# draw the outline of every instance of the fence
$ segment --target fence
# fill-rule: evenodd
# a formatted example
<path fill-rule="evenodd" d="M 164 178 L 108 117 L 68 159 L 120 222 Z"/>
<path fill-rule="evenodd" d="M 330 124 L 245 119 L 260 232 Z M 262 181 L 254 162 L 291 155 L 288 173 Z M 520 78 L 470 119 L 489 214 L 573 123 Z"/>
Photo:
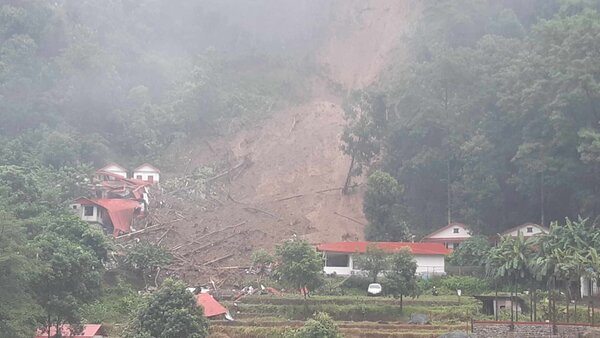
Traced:
<path fill-rule="evenodd" d="M 553 323 L 549 322 L 520 322 L 500 321 L 478 320 L 471 320 L 471 331 L 479 336 L 491 338 L 500 337 L 506 338 L 511 337 L 548 337 L 552 336 L 557 337 L 553 333 Z M 570 338 L 580 337 L 584 333 L 597 326 L 587 323 L 556 323 L 556 334 L 561 337 Z M 514 325 L 514 329 L 510 330 L 512 325 Z"/>

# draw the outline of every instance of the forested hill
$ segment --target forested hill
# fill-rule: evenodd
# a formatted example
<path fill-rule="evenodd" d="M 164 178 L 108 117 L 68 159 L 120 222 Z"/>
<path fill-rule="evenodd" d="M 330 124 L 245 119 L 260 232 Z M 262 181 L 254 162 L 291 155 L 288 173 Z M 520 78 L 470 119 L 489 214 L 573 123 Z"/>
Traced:
<path fill-rule="evenodd" d="M 421 21 L 408 41 L 410 56 L 405 53 L 385 72 L 381 81 L 364 91 L 356 92 L 347 102 L 352 120 L 345 136 L 353 136 L 350 146 L 358 161 L 384 170 L 397 180 L 401 191 L 394 202 L 399 210 L 390 223 L 404 220 L 415 231 L 422 234 L 450 221 L 470 224 L 476 232 L 492 234 L 526 222 L 543 223 L 581 216 L 595 219 L 600 213 L 600 27 L 599 1 L 431 1 L 424 4 Z"/>
<path fill-rule="evenodd" d="M 242 121 L 260 118 L 287 102 L 300 99 L 304 92 L 303 81 L 313 68 L 310 52 L 319 41 L 329 6 L 318 1 L 160 1 L 5 1 L 0 10 L 0 137 L 36 144 L 46 159 L 42 162 L 56 167 L 91 162 L 102 165 L 108 157 L 155 159 L 165 147 L 184 137 L 227 132 Z"/>

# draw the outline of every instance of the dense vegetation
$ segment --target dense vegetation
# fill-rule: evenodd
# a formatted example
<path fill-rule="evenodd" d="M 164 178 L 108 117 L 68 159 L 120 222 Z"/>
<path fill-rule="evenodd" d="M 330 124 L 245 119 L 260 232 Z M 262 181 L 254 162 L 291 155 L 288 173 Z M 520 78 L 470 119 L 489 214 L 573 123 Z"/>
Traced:
<path fill-rule="evenodd" d="M 419 235 L 452 221 L 464 222 L 480 232 L 492 234 L 526 222 L 544 223 L 580 215 L 594 219 L 600 211 L 599 139 L 600 64 L 596 55 L 600 45 L 600 1 L 497 1 L 463 0 L 458 1 L 430 1 L 425 3 L 421 21 L 408 43 L 410 52 L 402 54 L 377 85 L 353 95 L 346 104 L 350 122 L 345 135 L 346 152 L 356 157 L 357 164 L 380 168 L 394 177 L 401 187 L 397 203 L 409 211 L 405 219 Z"/>

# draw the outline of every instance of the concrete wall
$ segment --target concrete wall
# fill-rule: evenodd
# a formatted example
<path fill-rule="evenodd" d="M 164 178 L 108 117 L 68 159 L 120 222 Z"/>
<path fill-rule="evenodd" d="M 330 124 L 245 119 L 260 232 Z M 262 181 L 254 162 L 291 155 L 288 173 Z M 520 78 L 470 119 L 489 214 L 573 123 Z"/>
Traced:
<path fill-rule="evenodd" d="M 70 205 L 71 208 L 80 219 L 87 222 L 95 223 L 104 224 L 103 216 L 104 212 L 98 207 L 94 205 L 87 205 L 87 207 L 93 208 L 93 212 L 91 216 L 85 216 L 85 209 L 86 205 L 83 205 L 75 203 Z"/>

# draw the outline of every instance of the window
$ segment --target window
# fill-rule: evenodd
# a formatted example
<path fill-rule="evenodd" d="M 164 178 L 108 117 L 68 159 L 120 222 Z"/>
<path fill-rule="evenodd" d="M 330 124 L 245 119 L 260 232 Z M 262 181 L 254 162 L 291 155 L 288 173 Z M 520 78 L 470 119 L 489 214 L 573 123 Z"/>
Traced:
<path fill-rule="evenodd" d="M 149 175 L 147 179 L 148 182 L 153 182 L 154 180 L 154 179 L 153 175 Z"/>
<path fill-rule="evenodd" d="M 453 228 L 453 232 L 454 234 L 458 234 L 459 232 L 459 228 Z"/>
<path fill-rule="evenodd" d="M 94 207 L 92 206 L 85 206 L 84 209 L 84 216 L 93 216 Z"/>
<path fill-rule="evenodd" d="M 77 209 L 77 205 L 72 205 L 72 209 L 76 210 Z"/>
<path fill-rule="evenodd" d="M 533 233 L 533 227 L 527 227 L 526 232 L 529 233 Z"/>
<path fill-rule="evenodd" d="M 136 175 L 136 179 L 141 180 L 142 180 L 142 175 Z"/>
<path fill-rule="evenodd" d="M 349 255 L 347 254 L 327 254 L 326 259 L 326 266 L 331 267 L 349 267 Z"/>

